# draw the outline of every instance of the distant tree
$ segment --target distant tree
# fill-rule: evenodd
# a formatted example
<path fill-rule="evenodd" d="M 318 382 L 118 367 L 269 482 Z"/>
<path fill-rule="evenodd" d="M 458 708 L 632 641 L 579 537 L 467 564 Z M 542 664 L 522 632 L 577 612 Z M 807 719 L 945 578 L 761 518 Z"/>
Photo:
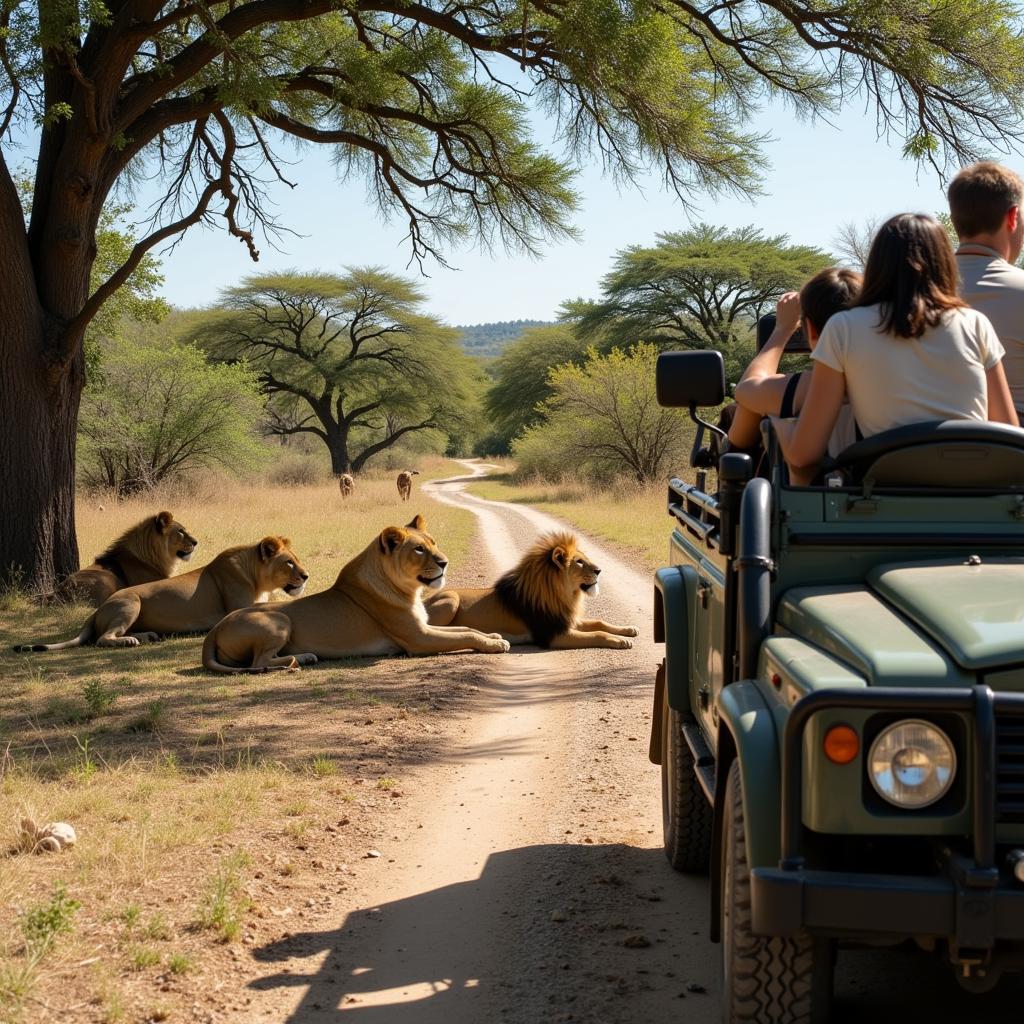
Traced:
<path fill-rule="evenodd" d="M 659 350 L 654 345 L 641 343 L 627 353 L 615 348 L 605 356 L 591 348 L 582 367 L 569 362 L 550 371 L 551 396 L 544 402 L 545 420 L 531 427 L 513 444 L 513 452 L 525 473 L 534 470 L 546 476 L 556 476 L 568 466 L 592 470 L 595 475 L 609 477 L 627 474 L 640 483 L 649 483 L 663 478 L 678 461 L 692 436 L 692 427 L 684 412 L 659 407 L 655 392 L 655 366 Z"/>
<path fill-rule="evenodd" d="M 586 356 L 586 343 L 580 341 L 569 326 L 563 324 L 526 329 L 518 340 L 509 344 L 490 369 L 494 380 L 486 395 L 486 408 L 491 418 L 491 432 L 488 437 L 491 455 L 508 453 L 510 443 L 528 427 L 542 419 L 541 405 L 551 394 L 550 372 L 555 367 L 573 360 L 583 361 Z"/>
<path fill-rule="evenodd" d="M 333 473 L 358 473 L 372 457 L 413 432 L 453 429 L 467 415 L 473 400 L 474 365 L 458 348 L 457 332 L 422 312 L 423 293 L 410 281 L 376 268 L 350 270 L 343 275 L 292 272 L 246 278 L 240 285 L 222 292 L 220 303 L 194 337 L 215 359 L 244 360 L 257 372 L 264 394 L 268 397 L 269 431 L 278 435 L 309 434 L 320 438 L 330 451 Z"/>
<path fill-rule="evenodd" d="M 253 435 L 262 404 L 255 375 L 244 365 L 211 365 L 196 347 L 163 347 L 120 342 L 104 345 L 102 384 L 84 391 L 80 422 L 80 476 L 87 485 L 108 487 L 121 496 L 149 489 L 186 471 L 219 466 L 233 470 L 250 463 L 257 446 Z"/>
<path fill-rule="evenodd" d="M 871 244 L 880 222 L 873 218 L 868 218 L 861 222 L 849 221 L 840 225 L 832 242 L 835 251 L 841 262 L 859 271 L 863 271 Z"/>
<path fill-rule="evenodd" d="M 602 280 L 602 298 L 593 302 L 578 301 L 567 303 L 563 312 L 583 340 L 598 342 L 602 348 L 626 348 L 644 340 L 660 347 L 717 348 L 728 356 L 749 343 L 752 326 L 761 315 L 772 310 L 780 294 L 803 284 L 811 275 L 834 262 L 830 254 L 814 247 L 790 244 L 786 235 L 768 236 L 751 226 L 732 231 L 703 224 L 688 230 L 658 234 L 656 246 L 632 246 L 618 253 L 611 272 Z"/>

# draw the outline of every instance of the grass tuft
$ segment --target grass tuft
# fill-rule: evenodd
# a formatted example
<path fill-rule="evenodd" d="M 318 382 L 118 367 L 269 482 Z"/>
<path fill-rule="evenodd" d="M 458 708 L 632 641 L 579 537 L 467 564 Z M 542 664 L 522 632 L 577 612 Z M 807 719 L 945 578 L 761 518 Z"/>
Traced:
<path fill-rule="evenodd" d="M 109 688 L 97 679 L 90 679 L 83 684 L 82 694 L 91 717 L 98 717 L 109 711 L 118 697 L 117 689 Z"/>
<path fill-rule="evenodd" d="M 235 851 L 223 861 L 208 885 L 205 897 L 200 910 L 199 927 L 215 931 L 222 942 L 230 942 L 238 938 L 244 916 L 251 907 L 251 902 L 242 889 L 241 870 L 249 863 L 245 852 Z"/>
<path fill-rule="evenodd" d="M 337 766 L 334 761 L 327 757 L 319 756 L 311 762 L 311 771 L 313 775 L 319 778 L 324 778 L 333 776 L 337 774 Z"/>

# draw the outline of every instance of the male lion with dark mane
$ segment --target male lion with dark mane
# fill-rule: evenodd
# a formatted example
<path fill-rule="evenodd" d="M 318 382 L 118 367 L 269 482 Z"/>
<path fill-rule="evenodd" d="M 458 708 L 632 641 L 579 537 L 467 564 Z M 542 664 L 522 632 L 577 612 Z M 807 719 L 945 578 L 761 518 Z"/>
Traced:
<path fill-rule="evenodd" d="M 510 646 L 501 636 L 464 627 L 429 625 L 422 601 L 423 588 L 443 587 L 448 560 L 425 529 L 424 518 L 418 515 L 405 527 L 389 526 L 343 568 L 331 589 L 293 602 L 268 604 L 231 613 L 213 628 L 204 642 L 202 658 L 205 669 L 227 673 L 293 670 L 321 659 L 402 654 L 425 655 L 469 649 L 487 653 L 505 653 Z"/>
<path fill-rule="evenodd" d="M 53 594 L 43 597 L 43 604 L 55 601 L 81 601 L 98 608 L 111 595 L 121 589 L 170 577 L 179 561 L 188 561 L 199 543 L 168 511 L 162 511 L 154 517 L 148 517 L 122 534 L 88 566 L 69 576 L 58 585 Z"/>
<path fill-rule="evenodd" d="M 633 645 L 628 638 L 639 635 L 635 627 L 616 626 L 600 620 L 580 619 L 580 613 L 584 595 L 597 593 L 600 570 L 577 546 L 576 537 L 568 533 L 552 533 L 538 539 L 515 568 L 503 575 L 492 588 L 447 589 L 429 597 L 425 602 L 430 623 L 437 625 L 457 625 L 500 634 L 513 645 L 529 644 L 556 649 L 601 647 L 627 649 Z"/>
<path fill-rule="evenodd" d="M 292 596 L 302 594 L 308 576 L 291 549 L 286 537 L 267 536 L 257 544 L 230 548 L 217 555 L 208 565 L 178 576 L 117 591 L 89 617 L 77 638 L 59 643 L 22 645 L 14 649 L 21 651 L 50 651 L 92 644 L 102 647 L 129 647 L 156 640 L 163 634 L 204 633 L 218 623 L 229 611 L 247 607 L 267 598 L 274 590 L 281 589 Z"/>

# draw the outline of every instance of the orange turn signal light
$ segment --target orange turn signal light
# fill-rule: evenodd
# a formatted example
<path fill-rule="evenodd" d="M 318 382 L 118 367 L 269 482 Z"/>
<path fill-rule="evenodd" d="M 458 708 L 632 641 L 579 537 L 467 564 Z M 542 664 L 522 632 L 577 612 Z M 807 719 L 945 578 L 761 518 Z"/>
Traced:
<path fill-rule="evenodd" d="M 835 764 L 844 765 L 849 763 L 855 759 L 859 752 L 860 742 L 857 732 L 848 725 L 838 725 L 832 727 L 826 732 L 823 743 L 824 752 L 827 758 Z"/>

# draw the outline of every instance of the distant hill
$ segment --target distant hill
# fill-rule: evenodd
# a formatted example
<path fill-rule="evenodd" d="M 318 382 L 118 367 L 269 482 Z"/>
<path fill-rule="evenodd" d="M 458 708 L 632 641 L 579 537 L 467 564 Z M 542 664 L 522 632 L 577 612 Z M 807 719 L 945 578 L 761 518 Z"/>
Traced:
<path fill-rule="evenodd" d="M 455 328 L 462 333 L 462 344 L 465 351 L 471 355 L 487 358 L 498 356 L 507 345 L 518 338 L 527 328 L 548 326 L 553 322 L 532 320 L 516 320 L 514 321 L 486 323 L 473 325 L 460 325 Z"/>

